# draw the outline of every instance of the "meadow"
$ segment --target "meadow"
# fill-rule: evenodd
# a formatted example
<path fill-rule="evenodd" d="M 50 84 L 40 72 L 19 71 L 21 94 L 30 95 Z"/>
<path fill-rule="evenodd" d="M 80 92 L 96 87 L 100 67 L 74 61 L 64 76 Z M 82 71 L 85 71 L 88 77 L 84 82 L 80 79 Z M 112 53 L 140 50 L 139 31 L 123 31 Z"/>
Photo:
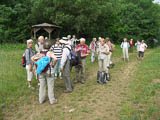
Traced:
<path fill-rule="evenodd" d="M 110 70 L 111 77 L 111 81 L 107 84 L 103 85 L 97 84 L 96 79 L 96 74 L 98 70 L 97 59 L 94 64 L 90 62 L 90 57 L 87 58 L 87 64 L 86 68 L 87 80 L 84 85 L 80 84 L 76 84 L 73 93 L 69 94 L 64 94 L 63 91 L 65 88 L 63 80 L 59 80 L 59 79 L 55 81 L 55 94 L 58 99 L 58 103 L 54 105 L 50 105 L 48 101 L 41 105 L 38 102 L 38 89 L 37 82 L 34 78 L 32 83 L 36 90 L 27 89 L 26 69 L 20 66 L 21 60 L 22 55 L 27 45 L 21 44 L 4 44 L 0 46 L 0 111 L 0 119 L 9 120 L 45 120 L 71 120 L 69 119 L 78 120 L 119 120 L 117 119 L 126 120 L 160 120 L 160 106 L 159 102 L 160 98 L 160 69 L 160 56 L 159 52 L 160 48 L 152 49 L 147 49 L 145 59 L 142 61 L 138 61 L 136 52 L 130 54 L 130 63 L 124 63 L 121 58 L 122 58 L 122 54 L 119 45 L 116 45 L 116 49 L 113 55 L 113 61 L 117 64 L 114 68 Z M 72 81 L 74 78 L 75 73 L 73 68 L 72 73 Z"/>

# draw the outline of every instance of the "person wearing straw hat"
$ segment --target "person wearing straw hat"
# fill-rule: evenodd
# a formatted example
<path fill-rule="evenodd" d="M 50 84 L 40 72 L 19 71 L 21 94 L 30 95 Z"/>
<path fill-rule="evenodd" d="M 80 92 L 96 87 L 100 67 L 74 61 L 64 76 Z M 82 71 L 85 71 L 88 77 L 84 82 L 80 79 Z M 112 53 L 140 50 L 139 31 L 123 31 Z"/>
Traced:
<path fill-rule="evenodd" d="M 70 62 L 71 56 L 69 48 L 70 49 L 71 49 L 71 45 L 70 47 L 69 42 L 67 38 L 65 37 L 63 37 L 60 41 L 60 42 L 63 46 L 63 51 L 61 60 L 60 71 L 63 72 L 63 77 L 66 88 L 67 89 L 63 92 L 67 93 L 71 93 L 73 91 L 73 87 L 71 81 L 71 75 L 70 77 L 71 69 Z"/>
<path fill-rule="evenodd" d="M 33 42 L 33 41 L 34 40 L 31 39 L 27 40 L 27 50 L 26 48 L 24 55 L 25 53 L 26 62 L 26 66 L 27 76 L 28 84 L 28 88 L 33 88 L 31 85 L 31 83 L 33 75 L 33 66 L 34 64 L 32 60 L 31 59 L 32 56 L 34 56 L 34 52 L 32 48 Z"/>

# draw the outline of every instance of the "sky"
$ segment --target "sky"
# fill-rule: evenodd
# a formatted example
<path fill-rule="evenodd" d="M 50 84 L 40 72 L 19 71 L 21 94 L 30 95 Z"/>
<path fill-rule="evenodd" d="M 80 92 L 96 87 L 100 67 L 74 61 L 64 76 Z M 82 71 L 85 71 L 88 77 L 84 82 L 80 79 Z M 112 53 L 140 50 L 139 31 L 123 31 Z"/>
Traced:
<path fill-rule="evenodd" d="M 154 0 L 154 3 L 159 3 L 160 5 L 160 0 Z"/>

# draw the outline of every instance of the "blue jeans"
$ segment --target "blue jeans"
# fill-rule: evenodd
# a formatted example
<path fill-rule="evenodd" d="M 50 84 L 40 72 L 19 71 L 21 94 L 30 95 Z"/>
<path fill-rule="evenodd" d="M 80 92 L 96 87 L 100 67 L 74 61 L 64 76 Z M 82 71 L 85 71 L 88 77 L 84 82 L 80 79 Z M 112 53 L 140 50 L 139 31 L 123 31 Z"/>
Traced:
<path fill-rule="evenodd" d="M 58 59 L 58 60 L 54 68 L 54 73 L 56 74 L 60 72 L 60 69 L 61 59 Z"/>

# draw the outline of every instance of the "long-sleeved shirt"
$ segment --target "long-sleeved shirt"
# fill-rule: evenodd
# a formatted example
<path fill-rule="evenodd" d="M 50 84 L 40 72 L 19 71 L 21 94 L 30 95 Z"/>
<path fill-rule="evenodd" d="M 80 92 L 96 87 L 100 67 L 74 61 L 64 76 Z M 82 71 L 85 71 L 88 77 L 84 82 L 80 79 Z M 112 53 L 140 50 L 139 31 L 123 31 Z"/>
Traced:
<path fill-rule="evenodd" d="M 27 48 L 25 51 L 26 63 L 26 65 L 32 64 L 33 66 L 33 61 L 31 59 L 32 56 L 34 56 L 34 52 L 31 48 Z"/>
<path fill-rule="evenodd" d="M 121 48 L 129 48 L 130 46 L 128 42 L 122 42 L 121 44 Z"/>
<path fill-rule="evenodd" d="M 144 52 L 147 47 L 148 47 L 145 43 L 141 43 L 139 49 L 139 51 Z"/>
<path fill-rule="evenodd" d="M 71 49 L 71 46 L 70 45 L 65 45 L 63 49 L 62 58 L 61 58 L 61 67 L 60 68 L 63 68 L 67 60 L 67 59 L 71 59 L 71 54 L 70 54 L 70 50 L 68 48 L 70 48 Z M 68 47 L 68 48 L 67 48 Z"/>
<path fill-rule="evenodd" d="M 43 49 L 43 44 L 39 42 L 35 45 L 36 53 L 40 53 L 44 48 Z"/>

